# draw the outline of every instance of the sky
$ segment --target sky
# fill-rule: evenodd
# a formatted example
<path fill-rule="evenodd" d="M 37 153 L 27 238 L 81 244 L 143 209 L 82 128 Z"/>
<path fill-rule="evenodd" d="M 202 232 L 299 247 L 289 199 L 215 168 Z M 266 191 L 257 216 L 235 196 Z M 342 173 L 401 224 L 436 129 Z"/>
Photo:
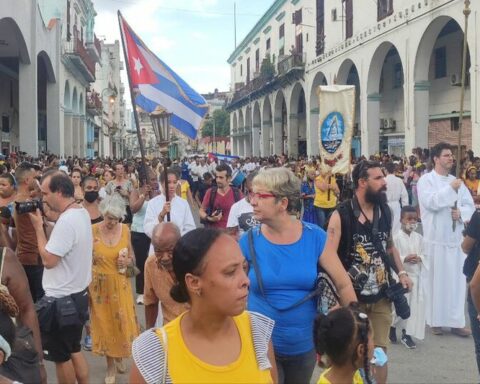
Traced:
<path fill-rule="evenodd" d="M 227 59 L 234 50 L 234 2 L 236 3 L 237 25 L 237 46 L 270 6 L 274 0 L 140 0 L 93 0 L 97 15 L 95 21 L 95 32 L 98 38 L 103 39 L 108 43 L 120 38 L 117 15 L 118 8 L 132 28 L 152 51 L 199 93 L 212 93 L 216 87 L 220 91 L 228 91 L 230 87 L 230 69 Z M 126 83 L 126 73 L 122 77 Z"/>

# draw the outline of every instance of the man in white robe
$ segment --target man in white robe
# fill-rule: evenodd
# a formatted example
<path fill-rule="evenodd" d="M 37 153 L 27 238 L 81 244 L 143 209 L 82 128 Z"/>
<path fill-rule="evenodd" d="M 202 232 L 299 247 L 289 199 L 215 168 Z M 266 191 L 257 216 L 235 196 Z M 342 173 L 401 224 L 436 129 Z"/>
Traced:
<path fill-rule="evenodd" d="M 385 178 L 387 186 L 387 192 L 386 190 L 387 200 L 388 204 L 392 212 L 392 235 L 395 235 L 400 229 L 400 215 L 401 207 L 407 206 L 409 202 L 408 193 L 402 179 L 394 175 L 396 165 L 392 162 L 388 162 L 385 167 L 387 174 Z"/>
<path fill-rule="evenodd" d="M 473 200 L 470 193 L 462 181 L 449 174 L 453 164 L 453 158 L 450 145 L 446 143 L 440 143 L 431 149 L 431 156 L 434 163 L 434 169 L 420 178 L 417 185 L 419 202 L 424 236 L 424 247 L 426 260 L 429 267 L 429 276 L 426 305 L 426 322 L 432 329 L 432 333 L 437 335 L 442 334 L 442 327 L 450 327 L 453 334 L 461 336 L 468 336 L 472 333 L 465 326 L 465 308 L 466 280 L 462 273 L 463 264 L 466 256 L 461 250 L 462 234 L 464 223 L 469 221 L 475 209 Z"/>

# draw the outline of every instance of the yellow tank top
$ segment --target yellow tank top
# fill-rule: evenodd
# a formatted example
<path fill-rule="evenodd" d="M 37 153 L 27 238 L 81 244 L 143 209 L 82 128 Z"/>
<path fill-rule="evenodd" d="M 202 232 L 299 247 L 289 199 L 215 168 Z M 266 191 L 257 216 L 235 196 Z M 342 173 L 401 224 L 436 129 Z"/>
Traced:
<path fill-rule="evenodd" d="M 330 196 L 328 196 L 328 190 L 324 191 L 320 190 L 319 188 L 315 187 L 315 193 L 314 206 L 324 208 L 332 208 L 336 207 L 337 202 L 337 198 L 333 190 L 330 190 Z M 315 182 L 319 181 L 320 182 L 324 182 L 324 181 L 328 183 L 328 178 L 325 180 L 320 174 L 315 180 Z M 333 176 L 331 176 L 330 183 L 332 185 L 336 185 L 336 178 Z"/>
<path fill-rule="evenodd" d="M 191 353 L 186 346 L 181 332 L 180 323 L 185 313 L 181 315 L 163 327 L 167 337 L 167 369 L 169 376 L 174 384 L 181 383 L 209 383 L 213 384 L 238 383 L 272 383 L 272 377 L 269 369 L 265 370 L 260 370 L 257 363 L 253 342 L 252 330 L 248 312 L 244 311 L 242 314 L 233 318 L 237 327 L 241 340 L 242 345 L 240 355 L 237 360 L 225 366 L 216 366 L 205 363 Z M 163 340 L 161 330 L 157 328 L 156 332 L 158 337 Z"/>
<path fill-rule="evenodd" d="M 189 183 L 187 182 L 182 182 L 181 185 L 181 198 L 185 200 L 187 200 L 187 193 L 190 188 Z"/>
<path fill-rule="evenodd" d="M 336 383 L 331 383 L 326 377 L 326 375 L 329 371 L 329 369 L 326 369 L 321 375 L 317 383 L 318 384 L 334 384 Z M 361 376 L 359 371 L 357 370 L 354 375 L 352 384 L 364 384 L 364 382 Z"/>

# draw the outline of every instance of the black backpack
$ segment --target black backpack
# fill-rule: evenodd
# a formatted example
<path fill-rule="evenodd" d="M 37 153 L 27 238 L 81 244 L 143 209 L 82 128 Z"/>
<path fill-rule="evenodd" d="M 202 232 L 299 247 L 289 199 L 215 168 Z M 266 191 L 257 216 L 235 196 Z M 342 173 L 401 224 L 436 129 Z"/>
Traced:
<path fill-rule="evenodd" d="M 209 204 L 206 210 L 207 217 L 213 214 L 215 201 L 218 188 L 217 186 L 212 186 L 210 189 L 210 193 Z M 230 188 L 232 189 L 234 196 L 234 201 L 236 202 L 240 200 L 241 198 L 240 191 L 238 188 L 231 186 Z M 200 222 L 203 224 L 209 224 L 210 222 L 205 219 L 201 219 Z"/>
<path fill-rule="evenodd" d="M 353 242 L 353 236 L 356 226 L 356 220 L 358 220 L 358 215 L 355 214 L 352 204 L 352 200 L 350 199 L 339 204 L 336 209 L 340 215 L 341 223 L 341 236 L 337 253 L 345 269 L 348 271 L 352 264 L 353 260 L 352 252 Z M 390 208 L 387 203 L 382 203 L 380 206 L 381 215 L 386 218 L 387 226 L 387 230 L 390 234 L 392 227 L 392 216 Z"/>

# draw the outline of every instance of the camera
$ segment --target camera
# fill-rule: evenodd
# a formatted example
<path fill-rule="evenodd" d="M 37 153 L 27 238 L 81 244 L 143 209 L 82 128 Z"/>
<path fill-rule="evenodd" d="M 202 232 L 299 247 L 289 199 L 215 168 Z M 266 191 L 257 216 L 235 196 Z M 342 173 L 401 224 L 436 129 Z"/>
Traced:
<path fill-rule="evenodd" d="M 354 265 L 352 266 L 351 266 L 347 272 L 349 276 L 352 281 L 353 285 L 356 290 L 363 290 L 364 287 L 368 280 L 368 276 L 366 272 L 361 270 L 361 269 Z"/>
<path fill-rule="evenodd" d="M 410 318 L 410 308 L 407 300 L 404 294 L 408 292 L 408 290 L 404 288 L 401 283 L 394 283 L 387 288 L 385 292 L 388 299 L 393 303 L 395 308 L 396 314 L 404 320 Z"/>
<path fill-rule="evenodd" d="M 43 204 L 41 200 L 35 199 L 33 200 L 21 202 L 15 202 L 15 208 L 18 214 L 23 214 L 27 213 L 34 212 L 38 209 L 43 213 Z"/>

